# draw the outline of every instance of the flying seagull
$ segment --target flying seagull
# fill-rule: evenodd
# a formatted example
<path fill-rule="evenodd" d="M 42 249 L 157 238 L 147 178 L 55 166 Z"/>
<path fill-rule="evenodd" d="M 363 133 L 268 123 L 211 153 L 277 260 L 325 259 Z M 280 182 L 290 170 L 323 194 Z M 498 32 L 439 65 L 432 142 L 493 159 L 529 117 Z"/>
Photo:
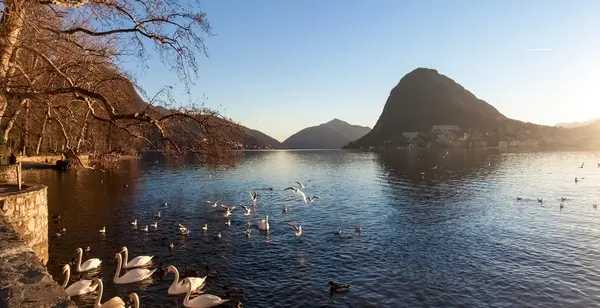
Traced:
<path fill-rule="evenodd" d="M 304 188 L 305 187 L 304 184 L 300 183 L 302 182 L 295 181 L 297 182 L 294 182 L 298 184 L 300 188 Z"/>
<path fill-rule="evenodd" d="M 321 198 L 318 196 L 313 196 L 311 197 L 307 197 L 306 199 L 307 201 L 312 203 L 314 200 L 319 199 Z"/>
<path fill-rule="evenodd" d="M 300 236 L 302 233 L 302 225 L 297 225 L 291 222 L 287 222 L 288 225 L 292 227 L 295 231 L 295 235 L 298 236 Z"/>

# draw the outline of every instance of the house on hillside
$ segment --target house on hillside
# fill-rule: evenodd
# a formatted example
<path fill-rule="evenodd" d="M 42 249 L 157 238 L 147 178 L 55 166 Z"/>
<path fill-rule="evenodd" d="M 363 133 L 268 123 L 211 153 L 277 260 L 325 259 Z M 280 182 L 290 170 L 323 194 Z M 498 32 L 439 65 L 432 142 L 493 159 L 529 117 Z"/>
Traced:
<path fill-rule="evenodd" d="M 436 135 L 438 140 L 444 142 L 450 142 L 457 139 L 458 133 L 459 133 L 459 129 L 458 125 L 433 125 L 431 131 L 432 133 Z"/>
<path fill-rule="evenodd" d="M 404 137 L 409 140 L 414 139 L 419 137 L 419 132 L 404 132 L 402 133 L 403 137 Z"/>

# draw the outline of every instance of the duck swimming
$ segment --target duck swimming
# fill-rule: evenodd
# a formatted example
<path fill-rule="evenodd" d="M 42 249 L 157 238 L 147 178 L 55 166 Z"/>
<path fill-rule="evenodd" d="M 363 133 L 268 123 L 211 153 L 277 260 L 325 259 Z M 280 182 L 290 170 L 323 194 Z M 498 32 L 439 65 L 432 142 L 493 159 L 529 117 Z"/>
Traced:
<path fill-rule="evenodd" d="M 349 291 L 349 289 L 350 285 L 346 284 L 342 284 L 333 282 L 334 281 L 329 281 L 328 285 L 330 293 L 330 297 L 331 296 L 335 293 L 344 293 Z"/>

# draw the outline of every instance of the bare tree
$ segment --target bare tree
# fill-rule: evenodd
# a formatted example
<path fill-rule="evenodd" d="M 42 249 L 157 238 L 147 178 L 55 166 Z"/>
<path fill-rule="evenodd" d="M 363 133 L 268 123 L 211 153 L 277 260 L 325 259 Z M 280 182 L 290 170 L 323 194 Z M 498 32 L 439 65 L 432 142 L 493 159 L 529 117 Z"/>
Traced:
<path fill-rule="evenodd" d="M 64 151 L 74 154 L 86 147 L 92 150 L 110 151 L 112 142 L 119 139 L 119 144 L 139 144 L 140 139 L 150 148 L 161 152 L 180 161 L 192 155 L 202 162 L 215 164 L 232 163 L 236 156 L 232 151 L 241 141 L 242 129 L 215 111 L 193 106 L 182 108 L 158 109 L 153 106 L 159 101 L 173 103 L 166 91 L 145 102 L 138 97 L 134 81 L 117 67 L 121 60 L 133 56 L 144 61 L 149 54 L 149 48 L 153 48 L 165 62 L 170 63 L 188 88 L 197 73 L 196 55 L 207 55 L 203 38 L 211 34 L 208 22 L 195 1 L 183 4 L 176 0 L 4 0 L 0 29 L 0 118 L 3 118 L 4 136 L 10 136 L 21 106 L 27 104 L 28 117 L 39 118 L 40 126 L 29 128 L 25 119 L 19 130 L 24 144 L 36 145 L 36 152 L 40 151 L 44 137 L 48 135 L 48 148 L 58 148 L 57 139 Z M 109 130 L 112 140 L 106 143 L 99 137 Z M 16 110 L 9 117 L 5 116 L 6 110 Z M 112 133 L 117 132 L 113 140 Z"/>

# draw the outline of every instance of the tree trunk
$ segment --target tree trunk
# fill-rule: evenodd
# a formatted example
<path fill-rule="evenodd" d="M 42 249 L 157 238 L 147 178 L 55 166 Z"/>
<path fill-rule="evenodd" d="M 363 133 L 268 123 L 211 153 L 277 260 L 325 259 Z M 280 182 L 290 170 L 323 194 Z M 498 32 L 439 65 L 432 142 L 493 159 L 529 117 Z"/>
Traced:
<path fill-rule="evenodd" d="M 80 133 L 80 135 L 77 142 L 76 149 L 75 153 L 79 154 L 80 147 L 82 143 L 84 140 L 88 126 L 89 125 L 88 120 L 90 113 L 90 111 L 88 111 L 85 116 L 84 121 L 84 125 Z"/>
<path fill-rule="evenodd" d="M 49 121 L 50 113 L 51 109 L 49 103 L 47 106 L 47 109 L 40 133 L 38 139 L 36 149 L 36 155 L 39 155 L 40 150 L 45 132 L 47 123 Z"/>
<path fill-rule="evenodd" d="M 11 58 L 13 55 L 23 27 L 25 15 L 25 8 L 27 4 L 27 0 L 4 0 L 3 14 L 0 20 L 0 80 L 2 80 L 2 91 L 0 91 L 0 118 L 2 118 L 6 109 L 8 101 L 6 95 L 7 79 L 9 72 Z"/>
<path fill-rule="evenodd" d="M 22 130 L 21 135 L 22 155 L 28 155 L 26 154 L 27 146 L 27 138 L 29 122 L 29 116 L 30 104 L 28 99 L 27 98 L 25 105 L 25 113 L 24 126 Z"/>
<path fill-rule="evenodd" d="M 3 133 L 3 135 L 2 140 L 4 144 L 8 144 L 9 134 L 14 125 L 19 114 L 22 109 L 22 108 L 28 101 L 28 99 L 23 99 L 13 114 L 8 120 L 7 125 Z"/>

